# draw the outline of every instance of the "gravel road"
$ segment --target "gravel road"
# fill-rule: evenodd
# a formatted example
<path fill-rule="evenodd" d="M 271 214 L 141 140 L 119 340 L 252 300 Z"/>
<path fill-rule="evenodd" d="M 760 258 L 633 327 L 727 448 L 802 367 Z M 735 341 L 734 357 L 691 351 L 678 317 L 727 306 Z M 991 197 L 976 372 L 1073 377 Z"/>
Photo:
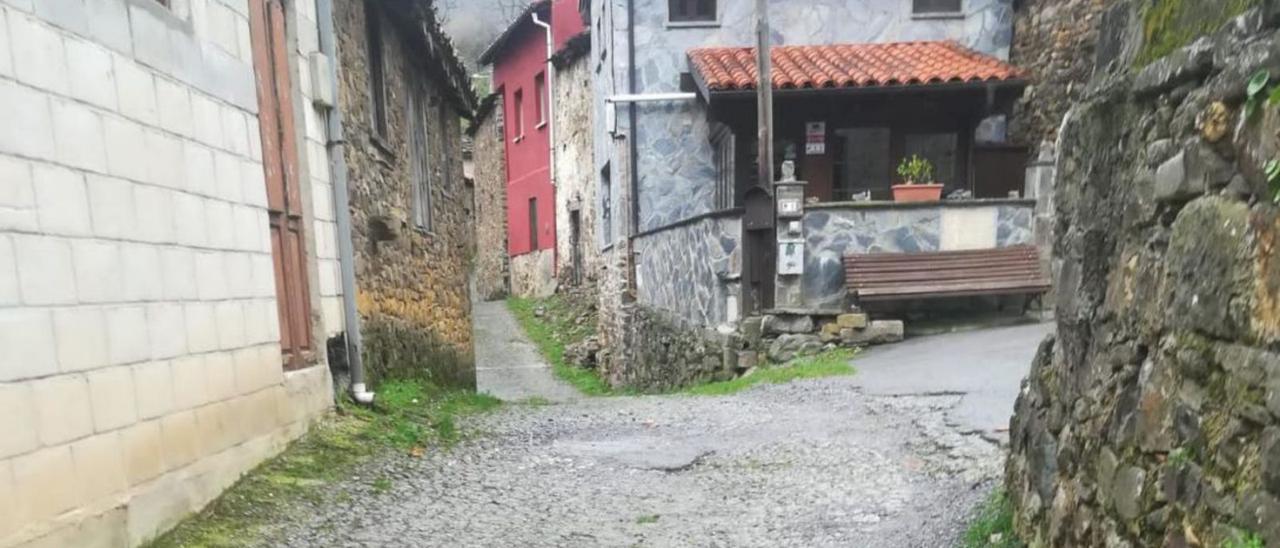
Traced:
<path fill-rule="evenodd" d="M 755 388 L 729 397 L 670 396 L 595 398 L 541 406 L 513 404 L 463 423 L 477 435 L 452 449 L 418 458 L 393 454 L 371 462 L 304 513 L 309 517 L 278 530 L 269 546 L 431 546 L 454 547 L 648 546 L 767 547 L 785 546 L 914 547 L 954 546 L 968 518 L 1000 473 L 1001 459 L 997 445 L 948 423 L 947 412 L 959 405 L 964 395 L 866 395 L 851 376 Z"/>

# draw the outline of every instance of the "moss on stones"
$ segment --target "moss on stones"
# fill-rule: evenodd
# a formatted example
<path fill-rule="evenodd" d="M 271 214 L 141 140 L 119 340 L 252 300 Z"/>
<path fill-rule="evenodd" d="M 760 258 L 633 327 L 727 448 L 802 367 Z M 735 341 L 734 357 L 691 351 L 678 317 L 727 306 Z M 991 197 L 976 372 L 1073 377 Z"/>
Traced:
<path fill-rule="evenodd" d="M 1167 55 L 1200 37 L 1216 31 L 1231 18 L 1260 3 L 1259 0 L 1147 0 L 1142 9 L 1143 46 L 1136 63 L 1142 66 Z"/>

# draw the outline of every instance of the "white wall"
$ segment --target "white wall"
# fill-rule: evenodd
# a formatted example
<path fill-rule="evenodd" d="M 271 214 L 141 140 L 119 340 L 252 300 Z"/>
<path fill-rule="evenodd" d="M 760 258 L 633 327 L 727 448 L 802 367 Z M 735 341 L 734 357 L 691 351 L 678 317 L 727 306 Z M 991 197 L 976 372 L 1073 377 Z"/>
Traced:
<path fill-rule="evenodd" d="M 287 375 L 282 368 L 246 0 L 174 0 L 172 13 L 150 0 L 0 0 L 0 412 L 6 432 L 0 439 L 0 544 L 65 546 L 138 544 L 205 504 L 244 471 L 276 451 L 330 405 L 329 374 L 323 364 Z M 300 160 L 314 208 L 313 282 L 318 335 L 341 330 L 332 217 L 320 120 L 302 96 L 306 149 Z M 293 17 L 299 50 L 315 50 L 314 6 L 301 0 Z M 301 93 L 310 94 L 303 61 L 295 78 Z"/>

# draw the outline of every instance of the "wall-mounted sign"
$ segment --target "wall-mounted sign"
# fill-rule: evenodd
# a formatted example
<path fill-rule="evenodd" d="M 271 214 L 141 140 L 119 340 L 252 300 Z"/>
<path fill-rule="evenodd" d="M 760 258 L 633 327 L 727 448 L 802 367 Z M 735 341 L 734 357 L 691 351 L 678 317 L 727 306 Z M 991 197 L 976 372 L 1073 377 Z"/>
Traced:
<path fill-rule="evenodd" d="M 826 126 L 825 122 L 806 122 L 806 155 L 825 155 L 825 146 Z"/>

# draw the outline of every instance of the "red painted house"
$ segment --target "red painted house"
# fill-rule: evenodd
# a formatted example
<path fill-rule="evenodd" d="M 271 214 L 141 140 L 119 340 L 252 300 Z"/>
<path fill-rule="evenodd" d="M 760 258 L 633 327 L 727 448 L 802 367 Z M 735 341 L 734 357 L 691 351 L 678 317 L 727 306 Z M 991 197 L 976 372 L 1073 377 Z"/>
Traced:
<path fill-rule="evenodd" d="M 554 288 L 556 239 L 555 190 L 551 165 L 552 111 L 550 102 L 553 73 L 549 61 L 547 29 L 538 23 L 550 25 L 554 50 L 559 51 L 571 38 L 586 30 L 579 12 L 579 0 L 539 0 L 530 5 L 481 56 L 480 63 L 493 66 L 493 89 L 503 97 L 507 200 L 508 252 L 511 257 L 512 292 L 517 295 L 546 295 Z"/>

